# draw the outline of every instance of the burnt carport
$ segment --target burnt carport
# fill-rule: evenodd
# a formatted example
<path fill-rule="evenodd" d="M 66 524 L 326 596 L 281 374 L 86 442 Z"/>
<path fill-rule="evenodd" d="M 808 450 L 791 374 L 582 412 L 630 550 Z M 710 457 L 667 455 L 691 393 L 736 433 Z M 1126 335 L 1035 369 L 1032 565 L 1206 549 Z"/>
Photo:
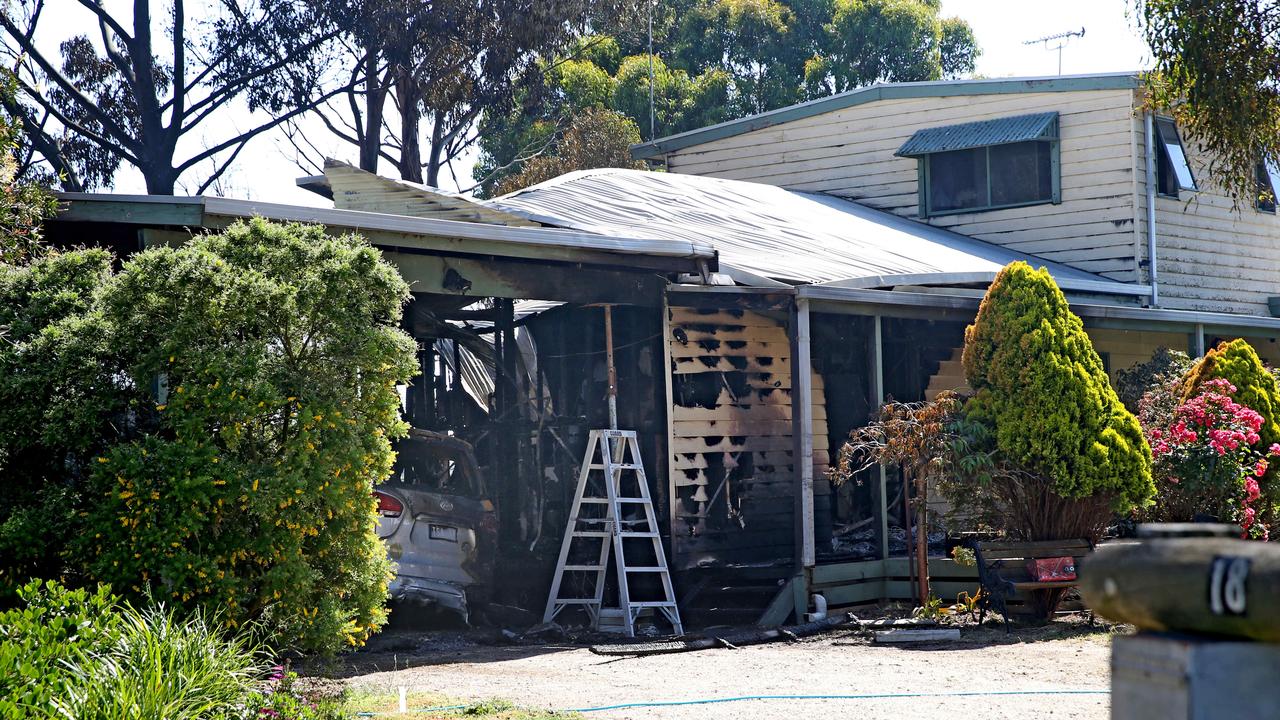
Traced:
<path fill-rule="evenodd" d="M 358 233 L 380 249 L 410 285 L 414 300 L 406 310 L 404 328 L 418 340 L 421 375 L 405 392 L 407 418 L 416 427 L 455 434 L 473 444 L 497 495 L 501 536 L 510 571 L 497 575 L 523 587 L 502 588 L 508 598 L 524 592 L 531 607 L 544 601 L 549 571 L 547 545 L 557 545 L 564 526 L 565 497 L 571 493 L 586 429 L 607 426 L 602 305 L 613 306 L 623 424 L 644 430 L 644 456 L 654 478 L 666 473 L 665 421 L 660 312 L 668 284 L 682 278 L 706 278 L 718 270 L 718 254 L 708 245 L 691 241 L 607 236 L 569 229 L 469 222 L 353 210 L 317 208 L 212 197 L 181 197 L 67 193 L 59 196 L 63 209 L 47 225 L 46 236 L 56 246 L 94 245 L 108 247 L 121 259 L 151 246 L 184 243 L 195 233 L 222 228 L 244 218 L 322 224 L 333 234 Z"/>

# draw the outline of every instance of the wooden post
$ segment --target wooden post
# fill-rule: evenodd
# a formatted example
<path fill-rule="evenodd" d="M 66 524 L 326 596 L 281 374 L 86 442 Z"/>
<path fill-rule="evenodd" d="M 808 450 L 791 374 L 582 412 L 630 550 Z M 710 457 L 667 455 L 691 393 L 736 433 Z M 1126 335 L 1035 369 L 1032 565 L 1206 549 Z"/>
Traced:
<path fill-rule="evenodd" d="M 874 393 L 877 411 L 884 403 L 885 399 L 883 367 L 882 318 L 878 314 L 874 317 L 873 336 L 873 373 Z M 879 465 L 879 518 L 881 549 L 880 555 L 882 560 L 887 560 L 889 556 L 888 527 L 887 470 L 884 465 Z"/>
<path fill-rule="evenodd" d="M 922 479 L 917 484 L 918 489 L 916 515 L 916 552 L 918 575 L 918 592 L 920 607 L 926 607 L 930 594 L 930 581 L 928 561 L 928 533 L 927 510 L 927 481 Z"/>
<path fill-rule="evenodd" d="M 796 339 L 797 351 L 792 360 L 798 391 L 792 396 L 792 412 L 799 428 L 799 451 L 794 460 L 799 481 L 798 498 L 800 513 L 801 553 L 801 567 L 812 568 L 816 561 L 815 539 L 813 437 L 813 404 L 809 300 L 801 298 L 796 300 Z"/>
<path fill-rule="evenodd" d="M 1085 604 L 1101 615 L 1116 621 L 1131 623 L 1143 630 L 1171 630 L 1196 632 L 1279 643 L 1280 639 L 1280 547 L 1267 543 L 1221 538 L 1168 538 L 1126 543 L 1119 542 L 1102 546 L 1082 562 L 1080 590 Z"/>
<path fill-rule="evenodd" d="M 614 352 L 613 332 L 611 306 L 607 304 L 603 306 L 604 314 L 608 391 L 608 408 L 610 429 L 618 430 L 617 403 L 617 377 Z"/>

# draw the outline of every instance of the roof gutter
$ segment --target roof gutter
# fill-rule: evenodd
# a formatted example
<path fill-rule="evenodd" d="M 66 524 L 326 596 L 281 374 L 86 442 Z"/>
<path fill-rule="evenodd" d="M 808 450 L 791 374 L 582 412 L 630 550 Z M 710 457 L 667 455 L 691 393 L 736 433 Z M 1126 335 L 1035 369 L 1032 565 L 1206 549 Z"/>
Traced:
<path fill-rule="evenodd" d="M 1157 323 L 1177 326 L 1169 331 L 1197 332 L 1199 326 L 1209 331 L 1239 332 L 1249 330 L 1280 331 L 1280 318 L 1233 314 L 1073 302 L 1070 307 L 1080 317 L 1098 321 Z M 843 305 L 855 309 L 861 307 L 870 310 L 889 308 L 908 310 L 956 311 L 963 313 L 976 313 L 981 298 L 947 295 L 809 285 L 797 287 L 796 296 L 833 306 Z"/>
<path fill-rule="evenodd" d="M 905 285 L 940 285 L 989 284 L 994 281 L 998 271 L 977 271 L 973 272 L 946 272 L 888 275 L 873 276 L 846 279 L 818 284 L 814 287 L 877 289 Z M 1152 291 L 1148 286 L 1131 284 L 1114 281 L 1054 277 L 1055 281 L 1062 290 L 1107 295 L 1146 297 Z"/>

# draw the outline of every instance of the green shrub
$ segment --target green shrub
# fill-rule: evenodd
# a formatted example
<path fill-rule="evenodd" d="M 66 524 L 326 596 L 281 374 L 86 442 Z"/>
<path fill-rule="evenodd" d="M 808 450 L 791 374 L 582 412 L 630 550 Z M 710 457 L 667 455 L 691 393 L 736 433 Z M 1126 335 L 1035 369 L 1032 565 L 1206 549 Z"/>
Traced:
<path fill-rule="evenodd" d="M 318 227 L 276 225 L 257 219 L 176 248 L 153 248 L 132 258 L 101 293 L 99 304 L 111 344 L 134 387 L 153 390 L 157 396 L 134 409 L 141 422 L 134 438 L 109 446 L 91 462 L 92 478 L 86 497 L 86 528 L 75 547 L 75 557 L 91 574 L 131 598 L 143 598 L 149 590 L 180 609 L 206 609 L 234 627 L 255 623 L 278 645 L 323 652 L 361 643 L 384 622 L 389 563 L 376 534 L 372 485 L 388 476 L 393 458 L 388 439 L 404 432 L 396 387 L 415 373 L 414 343 L 397 326 L 409 290 L 398 274 L 370 245 L 355 237 L 332 238 Z"/>
<path fill-rule="evenodd" d="M 68 674 L 67 664 L 80 662 L 97 651 L 113 644 L 120 635 L 119 619 L 115 611 L 114 600 L 108 589 L 102 586 L 91 592 L 84 589 L 70 590 L 54 582 L 32 581 L 18 590 L 19 606 L 0 614 L 0 718 L 52 717 L 55 700 L 65 697 L 75 686 L 74 678 Z"/>
<path fill-rule="evenodd" d="M 7 600 L 31 577 L 63 577 L 66 569 L 61 555 L 67 539 L 78 534 L 73 524 L 77 490 L 87 476 L 90 460 L 127 427 L 127 398 L 118 381 L 118 366 L 105 342 L 101 318 L 93 311 L 96 294 L 110 278 L 112 257 L 100 250 L 46 253 L 25 266 L 0 264 L 0 475 L 0 597 Z"/>
<path fill-rule="evenodd" d="M 1117 378 L 1116 391 L 1120 400 L 1131 413 L 1139 415 L 1144 396 L 1149 392 L 1163 392 L 1171 383 L 1180 382 L 1194 364 L 1193 359 L 1183 352 L 1162 347 L 1156 350 L 1150 360 L 1120 371 Z"/>
<path fill-rule="evenodd" d="M 245 635 L 224 635 L 221 629 L 195 612 L 179 620 L 171 610 L 157 605 L 141 611 L 127 606 L 119 610 L 118 635 L 113 642 L 88 651 L 70 661 L 66 671 L 68 687 L 65 696 L 54 702 L 60 715 L 72 718 L 163 718 L 167 720 L 242 720 L 265 671 L 259 650 Z"/>
<path fill-rule="evenodd" d="M 1217 347 L 1208 351 L 1187 373 L 1182 386 L 1182 403 L 1202 393 L 1204 383 L 1213 379 L 1225 379 L 1237 388 L 1233 400 L 1259 413 L 1263 419 L 1263 424 L 1258 433 L 1260 441 L 1254 446 L 1263 450 L 1280 441 L 1280 384 L 1272 373 L 1262 362 L 1253 347 L 1242 338 L 1220 343 Z M 1261 483 L 1264 497 L 1275 498 L 1280 491 L 1280 462 L 1265 473 Z M 1267 524 L 1273 523 L 1277 510 L 1273 507 L 1262 508 L 1262 515 Z"/>
<path fill-rule="evenodd" d="M 965 406 L 966 420 L 986 427 L 1002 460 L 1041 480 L 1046 490 L 1066 500 L 1104 497 L 1121 510 L 1145 504 L 1153 495 L 1150 450 L 1136 419 L 1120 402 L 1080 321 L 1070 310 L 1067 301 L 1048 272 L 1017 261 L 1002 269 L 988 290 L 973 324 L 967 329 L 963 359 L 967 379 L 976 394 Z"/>

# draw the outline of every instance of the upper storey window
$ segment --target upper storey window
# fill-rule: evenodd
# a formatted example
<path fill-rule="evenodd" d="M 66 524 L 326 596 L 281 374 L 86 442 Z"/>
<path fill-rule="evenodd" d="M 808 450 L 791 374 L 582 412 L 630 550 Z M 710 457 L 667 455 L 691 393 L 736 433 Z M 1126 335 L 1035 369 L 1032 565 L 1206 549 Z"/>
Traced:
<path fill-rule="evenodd" d="M 919 130 L 897 150 L 896 155 L 917 158 L 919 178 L 919 213 L 922 217 L 1060 202 L 1058 113 L 1047 112 Z"/>
<path fill-rule="evenodd" d="M 1196 192 L 1198 189 L 1174 120 L 1164 117 L 1154 118 L 1157 152 L 1157 186 L 1160 195 L 1176 198 L 1180 191 Z"/>

